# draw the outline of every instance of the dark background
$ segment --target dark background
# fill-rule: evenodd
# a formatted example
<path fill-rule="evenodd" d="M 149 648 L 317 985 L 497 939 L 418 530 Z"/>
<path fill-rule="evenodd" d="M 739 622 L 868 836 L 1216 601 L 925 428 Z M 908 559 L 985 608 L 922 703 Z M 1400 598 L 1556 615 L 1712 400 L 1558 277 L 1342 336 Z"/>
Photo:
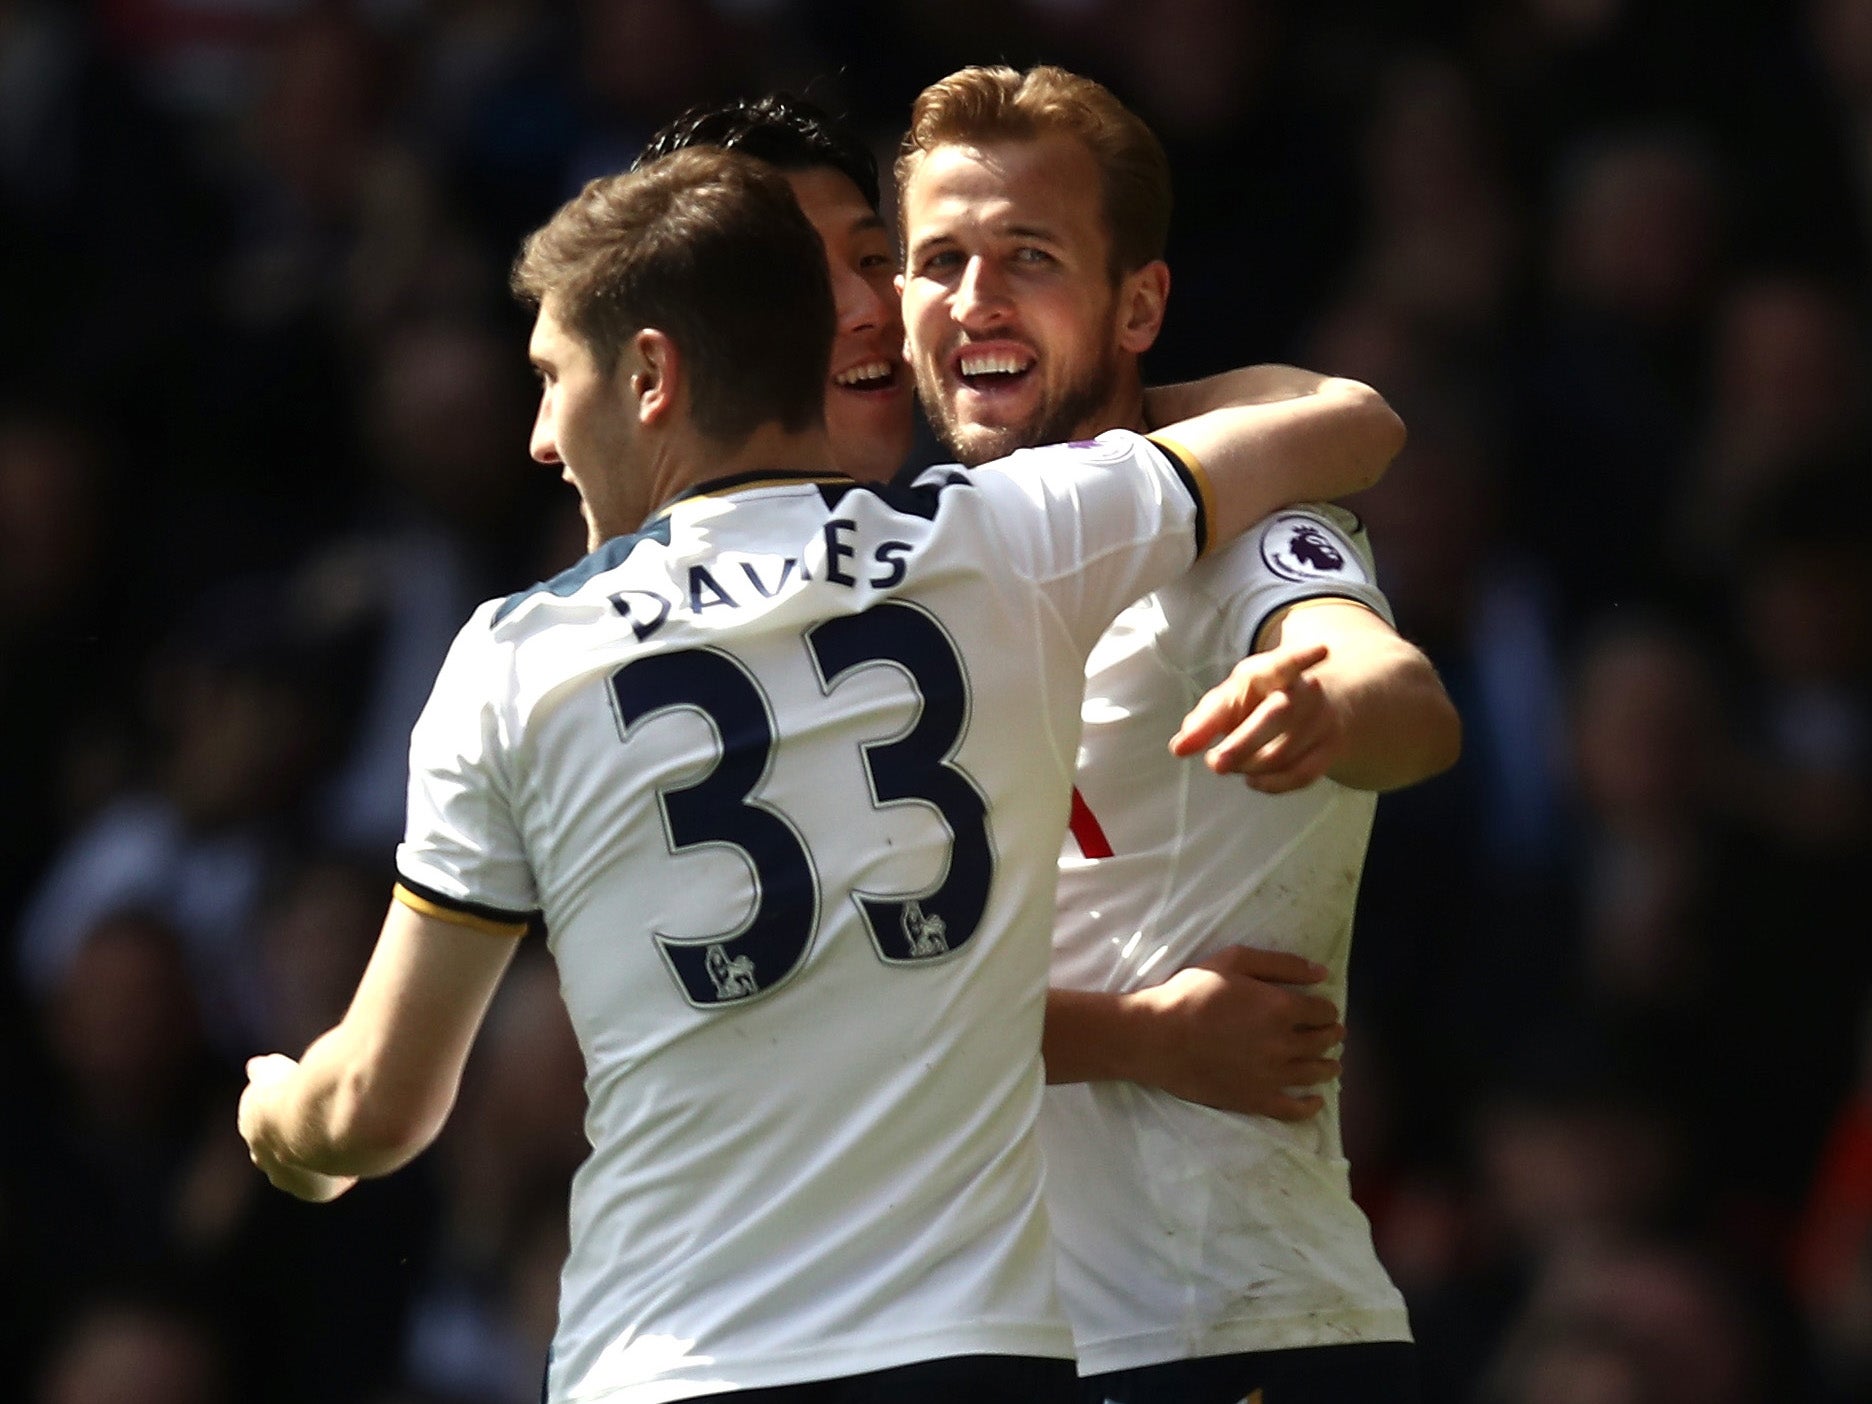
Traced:
<path fill-rule="evenodd" d="M 502 993 L 443 1141 L 409 1170 L 318 1210 L 265 1190 L 233 1132 L 244 1055 L 300 1047 L 341 1012 L 382 914 L 402 811 L 406 735 L 450 636 L 475 603 L 555 572 L 582 550 L 569 490 L 526 458 L 525 322 L 503 292 L 517 238 L 685 105 L 791 85 L 859 122 L 887 159 L 915 91 L 964 62 L 1056 60 L 1106 81 L 1163 135 L 1178 183 L 1171 317 L 1149 371 L 1160 380 L 1279 358 L 1373 383 L 1411 425 L 1411 445 L 1361 508 L 1403 629 L 1433 656 L 1466 718 L 1466 755 L 1453 773 L 1381 803 L 1360 916 L 1346 1070 L 1347 1145 L 1382 1255 L 1409 1296 L 1434 1404 L 1840 1404 L 1872 1396 L 1872 1087 L 1867 1074 L 1869 668 L 1867 196 L 1872 187 L 1872 0 L 911 0 L 855 6 L 810 0 L 357 0 L 112 0 L 87 7 L 0 0 L 0 935 L 0 1394 L 40 1404 L 501 1404 L 534 1399 L 552 1316 L 566 1178 L 582 1151 L 576 1064 L 548 967 L 530 950 Z"/>

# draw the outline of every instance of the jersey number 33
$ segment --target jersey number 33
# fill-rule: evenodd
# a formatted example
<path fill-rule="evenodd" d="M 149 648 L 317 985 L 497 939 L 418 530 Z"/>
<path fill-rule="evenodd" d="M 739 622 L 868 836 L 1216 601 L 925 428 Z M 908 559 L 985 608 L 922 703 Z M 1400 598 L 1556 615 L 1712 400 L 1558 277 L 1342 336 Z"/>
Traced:
<path fill-rule="evenodd" d="M 702 1009 L 735 1005 L 772 990 L 799 969 L 812 945 L 823 908 L 821 881 L 810 850 L 792 819 L 757 796 L 783 741 L 769 697 L 743 662 L 721 648 L 703 647 L 648 656 L 624 665 L 610 681 L 625 732 L 658 712 L 684 708 L 700 713 L 715 730 L 721 750 L 715 763 L 692 782 L 658 791 L 671 853 L 707 846 L 726 846 L 739 852 L 754 873 L 754 908 L 737 930 L 713 935 L 654 934 L 659 950 L 688 1003 Z M 951 835 L 949 863 L 934 887 L 912 894 L 853 893 L 879 957 L 889 965 L 913 965 L 942 957 L 966 944 L 981 922 L 994 872 L 985 801 L 973 778 L 952 763 L 972 711 L 967 677 L 954 641 L 932 615 L 914 604 L 889 600 L 859 614 L 830 618 L 807 629 L 802 638 L 826 695 L 858 669 L 895 665 L 909 678 L 917 698 L 913 721 L 895 737 L 859 743 L 873 806 L 919 801 L 937 810 Z M 854 815 L 851 832 L 864 831 Z"/>

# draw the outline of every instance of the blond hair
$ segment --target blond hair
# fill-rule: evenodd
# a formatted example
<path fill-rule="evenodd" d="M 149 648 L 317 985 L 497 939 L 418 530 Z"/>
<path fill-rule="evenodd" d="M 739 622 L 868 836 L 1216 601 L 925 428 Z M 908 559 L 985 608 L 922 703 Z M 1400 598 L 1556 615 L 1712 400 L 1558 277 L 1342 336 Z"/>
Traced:
<path fill-rule="evenodd" d="M 1160 142 L 1147 125 L 1098 82 L 1055 66 L 1041 65 L 1022 72 L 1006 66 L 971 66 L 927 86 L 917 97 L 894 170 L 900 193 L 923 160 L 939 146 L 1005 140 L 1031 140 L 1060 132 L 1085 144 L 1100 168 L 1106 228 L 1111 240 L 1111 270 L 1114 280 L 1164 256 L 1170 221 L 1172 196 L 1168 163 Z"/>

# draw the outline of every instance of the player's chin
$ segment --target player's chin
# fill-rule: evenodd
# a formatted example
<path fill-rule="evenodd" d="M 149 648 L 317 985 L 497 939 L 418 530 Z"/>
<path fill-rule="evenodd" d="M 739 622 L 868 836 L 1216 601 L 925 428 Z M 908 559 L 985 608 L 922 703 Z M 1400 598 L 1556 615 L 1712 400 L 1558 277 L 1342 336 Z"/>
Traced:
<path fill-rule="evenodd" d="M 955 416 L 947 424 L 948 436 L 960 459 L 965 463 L 978 464 L 1005 457 L 1019 449 L 1033 446 L 1024 422 L 1004 423 L 982 418 Z"/>

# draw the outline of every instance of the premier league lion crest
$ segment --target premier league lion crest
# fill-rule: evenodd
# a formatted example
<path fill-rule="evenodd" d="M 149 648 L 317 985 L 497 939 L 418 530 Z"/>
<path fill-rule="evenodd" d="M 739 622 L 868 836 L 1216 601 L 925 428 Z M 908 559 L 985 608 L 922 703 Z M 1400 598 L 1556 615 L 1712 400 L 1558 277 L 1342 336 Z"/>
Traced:
<path fill-rule="evenodd" d="M 1291 581 L 1334 580 L 1369 583 L 1365 567 L 1349 539 L 1337 528 L 1312 514 L 1282 513 L 1262 530 L 1260 551 L 1265 564 L 1274 574 Z"/>
<path fill-rule="evenodd" d="M 707 948 L 705 959 L 705 970 L 713 984 L 717 1000 L 724 1002 L 745 998 L 760 993 L 753 961 L 744 955 L 730 957 L 722 945 L 714 944 Z"/>

